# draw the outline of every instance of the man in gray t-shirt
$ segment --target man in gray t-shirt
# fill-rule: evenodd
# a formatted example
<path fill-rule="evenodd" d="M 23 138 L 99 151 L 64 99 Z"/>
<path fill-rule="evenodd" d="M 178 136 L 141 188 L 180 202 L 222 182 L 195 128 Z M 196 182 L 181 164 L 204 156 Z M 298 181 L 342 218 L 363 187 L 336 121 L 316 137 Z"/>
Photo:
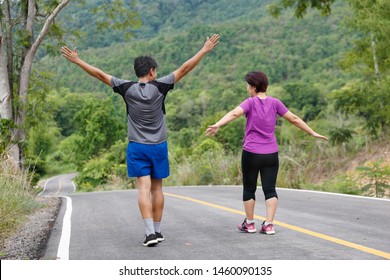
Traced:
<path fill-rule="evenodd" d="M 145 83 L 135 82 L 119 79 L 115 77 L 112 77 L 111 81 L 114 92 L 119 93 L 123 98 L 127 106 L 128 128 L 128 139 L 130 142 L 134 142 L 146 144 L 156 144 L 161 143 L 167 140 L 164 100 L 169 90 L 173 89 L 175 80 L 174 74 L 173 73 L 162 78 Z"/>
<path fill-rule="evenodd" d="M 164 204 L 164 196 L 162 190 L 162 180 L 169 176 L 169 168 L 165 111 L 164 101 L 169 90 L 198 64 L 205 54 L 212 50 L 219 42 L 219 35 L 215 34 L 210 38 L 208 37 L 202 48 L 179 68 L 167 76 L 157 79 L 157 64 L 153 58 L 148 56 L 137 57 L 134 61 L 134 68 L 138 81 L 123 80 L 110 75 L 80 59 L 76 51 L 65 46 L 61 48 L 62 55 L 71 62 L 77 65 L 90 75 L 96 78 L 113 88 L 114 92 L 119 93 L 123 98 L 126 104 L 128 124 L 128 137 L 129 143 L 126 151 L 128 172 L 129 177 L 136 177 L 138 189 L 138 202 L 145 229 L 145 235 L 144 246 L 153 246 L 164 240 L 160 227 Z"/>

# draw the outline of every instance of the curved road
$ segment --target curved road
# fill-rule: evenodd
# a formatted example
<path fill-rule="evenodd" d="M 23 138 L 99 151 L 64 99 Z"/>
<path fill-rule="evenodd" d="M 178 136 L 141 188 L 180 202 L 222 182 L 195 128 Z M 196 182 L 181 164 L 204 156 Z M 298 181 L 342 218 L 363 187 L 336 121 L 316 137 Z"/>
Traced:
<path fill-rule="evenodd" d="M 236 227 L 244 218 L 241 196 L 242 187 L 232 186 L 206 186 L 164 187 L 165 199 L 165 206 L 162 231 L 166 240 L 155 247 L 145 248 L 142 244 L 144 233 L 143 226 L 138 208 L 136 190 L 83 193 L 74 193 L 75 186 L 72 180 L 75 174 L 54 177 L 44 182 L 43 196 L 62 196 L 62 205 L 43 259 L 97 260 L 259 260 L 383 260 L 390 259 L 390 200 L 299 190 L 279 189 L 279 206 L 275 220 L 276 235 L 248 234 L 239 232 Z M 260 190 L 256 207 L 258 230 L 265 212 L 262 194 Z"/>

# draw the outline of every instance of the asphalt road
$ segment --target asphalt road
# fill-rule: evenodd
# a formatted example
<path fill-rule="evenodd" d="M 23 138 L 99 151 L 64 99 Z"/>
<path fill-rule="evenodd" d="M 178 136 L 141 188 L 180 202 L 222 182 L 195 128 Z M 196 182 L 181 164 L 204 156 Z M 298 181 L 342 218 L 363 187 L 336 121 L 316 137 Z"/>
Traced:
<path fill-rule="evenodd" d="M 251 234 L 239 232 L 236 227 L 245 218 L 241 198 L 242 188 L 237 186 L 204 186 L 164 187 L 165 199 L 165 206 L 162 229 L 165 240 L 155 247 L 147 248 L 143 246 L 144 230 L 138 207 L 136 190 L 83 193 L 74 192 L 75 187 L 72 181 L 74 174 L 54 177 L 45 182 L 45 188 L 41 195 L 62 196 L 62 206 L 49 240 L 44 259 L 97 260 L 381 260 L 390 259 L 390 200 L 297 190 L 278 189 L 279 205 L 275 221 L 276 235 L 270 236 L 257 233 Z M 256 223 L 259 230 L 265 211 L 263 196 L 260 190 L 258 194 L 256 209 Z"/>

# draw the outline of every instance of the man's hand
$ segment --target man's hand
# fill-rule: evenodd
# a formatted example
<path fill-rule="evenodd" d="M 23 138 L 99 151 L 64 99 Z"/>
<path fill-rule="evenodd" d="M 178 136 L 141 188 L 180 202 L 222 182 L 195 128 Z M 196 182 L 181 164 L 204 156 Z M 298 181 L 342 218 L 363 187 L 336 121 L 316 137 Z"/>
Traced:
<path fill-rule="evenodd" d="M 66 46 L 61 47 L 62 56 L 64 57 L 69 61 L 77 65 L 90 75 L 94 77 L 103 82 L 109 86 L 111 86 L 111 80 L 112 76 L 93 66 L 80 59 L 76 51 L 76 47 L 73 51 Z"/>
<path fill-rule="evenodd" d="M 202 58 L 204 56 L 216 46 L 219 42 L 219 36 L 218 34 L 214 34 L 211 38 L 208 37 L 201 50 L 191 58 L 184 63 L 180 68 L 173 72 L 175 77 L 175 83 L 176 83 L 180 80 L 194 68 L 199 62 Z"/>
<path fill-rule="evenodd" d="M 211 38 L 207 37 L 207 39 L 202 49 L 205 53 L 206 53 L 212 50 L 219 42 L 219 36 L 218 34 L 214 34 Z"/>
<path fill-rule="evenodd" d="M 64 57 L 68 60 L 73 63 L 77 63 L 79 59 L 78 55 L 75 47 L 74 51 L 73 51 L 66 46 L 64 46 L 61 48 L 62 56 Z"/>

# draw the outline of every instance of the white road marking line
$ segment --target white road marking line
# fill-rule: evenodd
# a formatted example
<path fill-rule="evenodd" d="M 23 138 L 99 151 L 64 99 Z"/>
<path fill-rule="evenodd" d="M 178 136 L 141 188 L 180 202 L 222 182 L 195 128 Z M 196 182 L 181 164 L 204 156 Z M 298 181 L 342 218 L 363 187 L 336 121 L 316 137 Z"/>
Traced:
<path fill-rule="evenodd" d="M 304 192 L 321 194 L 330 195 L 341 196 L 351 198 L 367 199 L 376 200 L 387 202 L 390 202 L 390 199 L 385 198 L 381 198 L 364 196 L 355 195 L 339 193 L 328 192 L 312 190 L 298 189 L 281 188 L 277 188 L 275 189 L 280 190 L 285 191 L 283 190 L 289 191 Z"/>
<path fill-rule="evenodd" d="M 70 245 L 71 229 L 71 224 L 72 204 L 72 200 L 71 198 L 67 196 L 63 196 L 66 200 L 67 201 L 66 206 L 66 211 L 63 220 L 61 237 L 60 240 L 57 253 L 57 259 L 62 260 L 69 260 L 69 249 Z"/>
<path fill-rule="evenodd" d="M 47 186 L 48 182 L 52 180 L 53 176 L 52 178 L 47 179 L 44 184 L 43 189 L 38 195 L 38 196 L 42 196 L 46 191 Z"/>
<path fill-rule="evenodd" d="M 75 181 L 71 181 L 73 186 L 73 192 L 76 192 L 76 188 L 77 188 L 75 183 L 73 182 Z"/>

